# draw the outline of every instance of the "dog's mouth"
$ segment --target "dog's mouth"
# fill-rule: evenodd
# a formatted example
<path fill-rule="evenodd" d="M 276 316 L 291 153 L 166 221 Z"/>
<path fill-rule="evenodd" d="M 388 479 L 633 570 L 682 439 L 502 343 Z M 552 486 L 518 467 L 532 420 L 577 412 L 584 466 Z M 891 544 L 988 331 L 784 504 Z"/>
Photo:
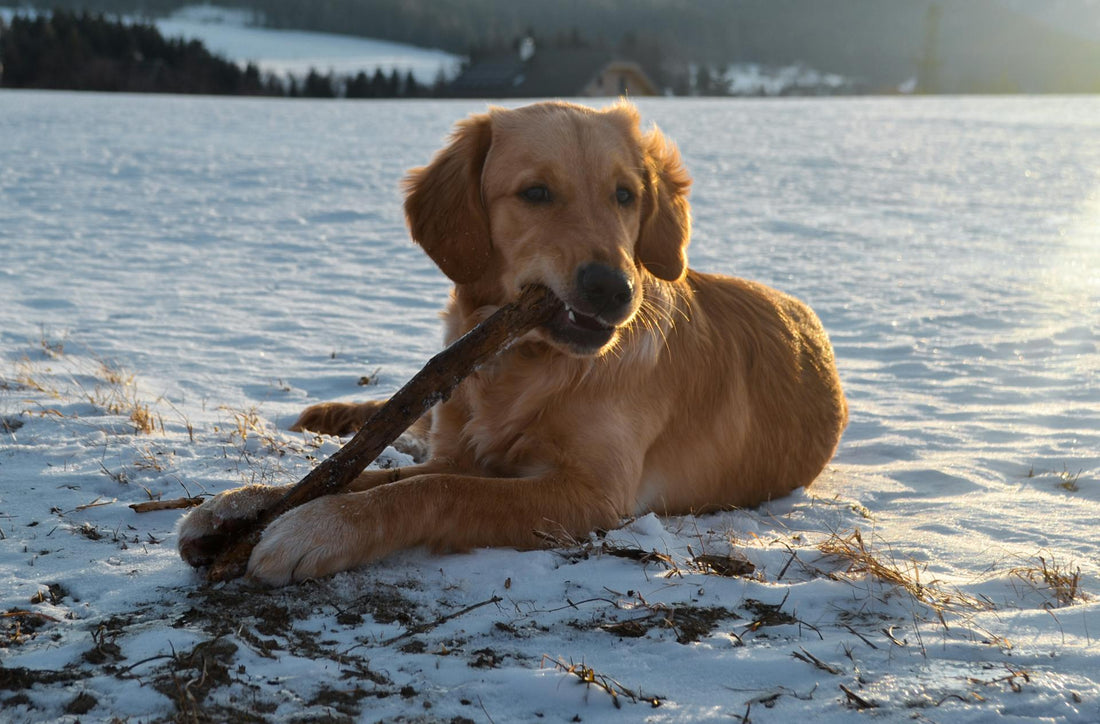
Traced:
<path fill-rule="evenodd" d="M 613 324 L 606 323 L 597 316 L 585 314 L 563 301 L 560 308 L 543 326 L 555 341 L 568 345 L 570 349 L 579 354 L 595 354 L 611 342 L 616 334 L 617 327 Z"/>

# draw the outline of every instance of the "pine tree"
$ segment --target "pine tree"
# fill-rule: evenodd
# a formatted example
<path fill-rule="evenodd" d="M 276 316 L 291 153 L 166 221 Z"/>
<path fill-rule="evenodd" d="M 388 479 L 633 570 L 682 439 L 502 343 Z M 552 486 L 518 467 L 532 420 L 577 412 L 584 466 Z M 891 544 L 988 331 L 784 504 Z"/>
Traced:
<path fill-rule="evenodd" d="M 347 98 L 366 98 L 370 97 L 370 82 L 365 73 L 361 71 L 347 82 L 345 94 Z"/>
<path fill-rule="evenodd" d="M 322 75 L 315 69 L 311 68 L 307 76 L 302 93 L 303 97 L 318 98 L 334 98 L 336 95 L 333 85 L 331 74 L 326 75 Z"/>

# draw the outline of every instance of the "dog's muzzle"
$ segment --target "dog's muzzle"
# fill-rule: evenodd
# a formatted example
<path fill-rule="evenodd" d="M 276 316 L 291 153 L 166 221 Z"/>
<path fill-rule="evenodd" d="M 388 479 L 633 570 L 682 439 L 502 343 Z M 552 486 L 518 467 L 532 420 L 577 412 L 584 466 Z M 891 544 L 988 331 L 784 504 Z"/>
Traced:
<path fill-rule="evenodd" d="M 566 344 L 574 351 L 581 354 L 594 354 L 610 343 L 614 337 L 618 325 L 630 318 L 634 307 L 634 282 L 625 272 L 600 263 L 587 263 L 577 270 L 574 282 L 574 292 L 568 300 L 563 299 L 563 307 L 545 326 L 555 340 Z"/>

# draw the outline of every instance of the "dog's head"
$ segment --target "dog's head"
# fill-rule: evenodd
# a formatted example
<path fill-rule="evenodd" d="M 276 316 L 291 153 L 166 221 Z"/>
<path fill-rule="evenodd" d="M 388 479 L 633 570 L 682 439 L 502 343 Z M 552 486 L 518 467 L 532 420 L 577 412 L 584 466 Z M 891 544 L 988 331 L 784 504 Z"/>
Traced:
<path fill-rule="evenodd" d="M 495 289 L 497 304 L 517 297 L 522 286 L 539 283 L 551 289 L 563 302 L 561 311 L 538 332 L 552 346 L 574 355 L 595 355 L 612 348 L 620 329 L 630 323 L 641 305 L 646 274 L 667 281 L 679 281 L 686 272 L 690 219 L 687 197 L 690 180 L 673 145 L 656 129 L 641 133 L 636 109 L 623 102 L 601 111 L 554 101 L 511 110 L 497 108 L 459 122 L 449 144 L 427 166 L 412 170 L 407 178 L 405 211 L 413 237 L 455 285 Z"/>

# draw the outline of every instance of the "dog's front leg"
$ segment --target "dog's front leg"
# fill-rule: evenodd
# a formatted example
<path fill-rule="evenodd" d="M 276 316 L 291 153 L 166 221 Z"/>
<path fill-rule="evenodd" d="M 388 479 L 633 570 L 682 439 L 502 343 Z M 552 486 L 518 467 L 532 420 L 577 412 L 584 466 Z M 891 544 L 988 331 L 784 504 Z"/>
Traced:
<path fill-rule="evenodd" d="M 359 566 L 399 549 L 425 545 L 434 550 L 465 550 L 481 546 L 540 547 L 548 536 L 582 536 L 597 528 L 614 526 L 624 512 L 624 501 L 612 492 L 623 489 L 605 478 L 575 475 L 557 471 L 534 478 L 489 478 L 439 473 L 422 475 L 356 492 L 319 498 L 286 513 L 267 527 L 248 564 L 248 576 L 271 585 L 282 585 L 294 580 L 320 577 Z"/>

